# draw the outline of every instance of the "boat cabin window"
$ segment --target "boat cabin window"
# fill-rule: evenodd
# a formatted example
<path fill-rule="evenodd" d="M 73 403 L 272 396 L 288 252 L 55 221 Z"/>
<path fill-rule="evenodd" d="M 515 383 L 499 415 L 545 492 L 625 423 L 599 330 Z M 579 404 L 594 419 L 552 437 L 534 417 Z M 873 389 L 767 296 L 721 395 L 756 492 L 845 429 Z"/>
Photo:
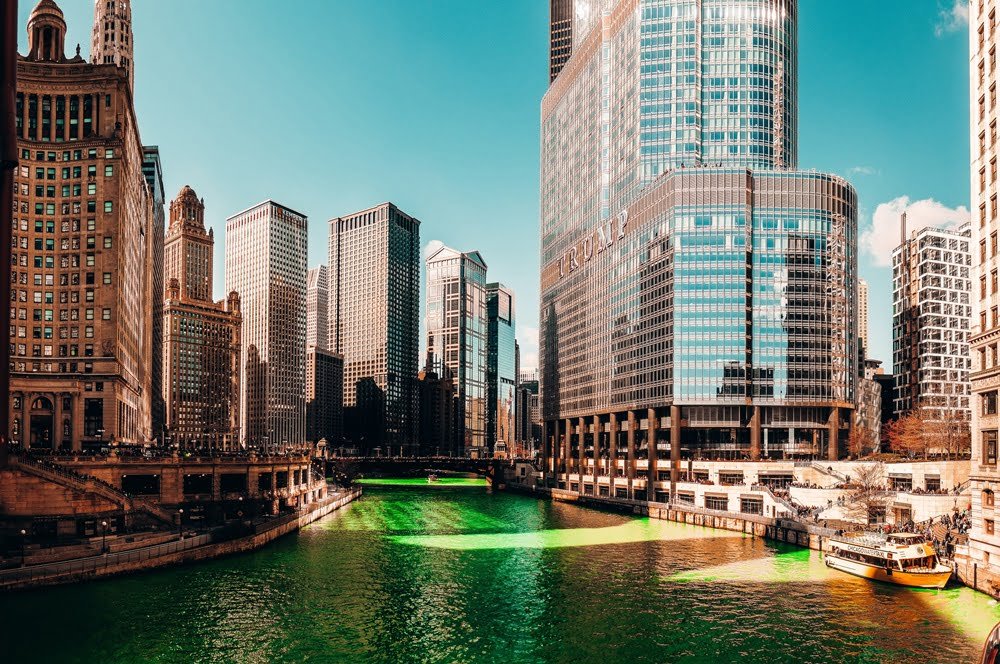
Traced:
<path fill-rule="evenodd" d="M 912 545 L 921 543 L 925 540 L 923 536 L 914 534 L 890 534 L 887 538 L 887 543 L 891 544 L 906 545 Z"/>

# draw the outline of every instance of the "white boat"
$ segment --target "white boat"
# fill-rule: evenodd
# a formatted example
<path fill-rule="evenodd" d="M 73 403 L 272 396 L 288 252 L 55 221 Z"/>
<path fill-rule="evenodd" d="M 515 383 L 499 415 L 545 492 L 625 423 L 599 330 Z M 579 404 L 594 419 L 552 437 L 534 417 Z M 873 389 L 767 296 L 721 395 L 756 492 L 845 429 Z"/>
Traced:
<path fill-rule="evenodd" d="M 428 477 L 427 479 L 428 483 L 433 483 L 439 481 L 438 475 L 434 473 L 431 473 Z"/>
<path fill-rule="evenodd" d="M 884 535 L 867 533 L 847 533 L 841 536 L 830 538 L 831 550 L 823 556 L 827 566 L 856 576 L 905 586 L 921 588 L 944 588 L 952 573 L 951 568 L 940 562 L 934 548 L 922 535 L 902 533 Z"/>

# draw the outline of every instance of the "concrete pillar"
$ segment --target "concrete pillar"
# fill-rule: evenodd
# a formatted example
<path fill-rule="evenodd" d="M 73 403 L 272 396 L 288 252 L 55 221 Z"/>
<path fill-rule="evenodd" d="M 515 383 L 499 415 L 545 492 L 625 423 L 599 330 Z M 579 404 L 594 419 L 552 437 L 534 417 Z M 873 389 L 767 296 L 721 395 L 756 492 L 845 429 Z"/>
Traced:
<path fill-rule="evenodd" d="M 637 420 L 635 415 L 635 411 L 629 410 L 628 415 L 627 450 L 626 468 L 627 488 L 627 495 L 630 500 L 634 497 L 634 487 L 633 485 L 635 473 L 635 448 L 636 444 L 635 437 L 635 432 Z"/>
<path fill-rule="evenodd" d="M 600 452 L 601 431 L 602 427 L 601 421 L 599 415 L 594 415 L 592 420 L 594 429 L 593 434 L 593 439 L 594 447 L 593 456 L 594 468 L 593 472 L 594 478 L 594 490 L 595 496 L 599 494 L 597 484 L 600 468 L 603 463 Z"/>
<path fill-rule="evenodd" d="M 21 402 L 21 420 L 20 437 L 23 448 L 28 449 L 30 446 L 30 435 L 31 431 L 30 412 L 31 401 L 35 398 L 35 395 L 25 392 Z"/>
<path fill-rule="evenodd" d="M 658 466 L 657 435 L 659 420 L 655 409 L 649 408 L 647 411 L 647 449 L 648 453 L 647 474 L 647 501 L 655 501 L 655 484 L 657 480 L 658 472 Z"/>
<path fill-rule="evenodd" d="M 213 465 L 212 470 L 212 498 L 217 501 L 222 499 L 221 490 L 221 475 L 218 466 Z"/>
<path fill-rule="evenodd" d="M 837 461 L 839 458 L 839 448 L 838 444 L 839 434 L 839 408 L 835 406 L 831 408 L 831 413 L 828 422 L 828 461 Z"/>
<path fill-rule="evenodd" d="M 53 395 L 53 411 L 52 442 L 52 448 L 57 449 L 61 446 L 63 439 L 63 404 L 62 402 L 63 396 L 60 392 Z"/>
<path fill-rule="evenodd" d="M 609 474 L 610 478 L 609 483 L 609 493 L 610 497 L 614 497 L 615 493 L 615 485 L 617 473 L 617 459 L 618 433 L 619 427 L 616 413 L 611 413 L 609 417 L 609 441 L 610 445 L 609 458 L 610 467 Z"/>
<path fill-rule="evenodd" d="M 750 423 L 750 454 L 751 460 L 756 461 L 761 459 L 761 415 L 759 406 L 754 406 L 753 413 Z"/>
<path fill-rule="evenodd" d="M 581 417 L 578 420 L 579 433 L 578 442 L 578 463 L 579 483 L 578 488 L 581 495 L 583 492 L 583 476 L 587 471 L 585 451 L 586 433 L 586 423 L 585 418 Z"/>
<path fill-rule="evenodd" d="M 77 394 L 71 395 L 71 414 L 72 447 L 74 451 L 82 451 L 82 439 L 84 431 L 83 402 L 82 398 L 78 392 Z"/>
<path fill-rule="evenodd" d="M 676 500 L 676 485 L 679 480 L 681 457 L 681 410 L 679 406 L 672 405 L 670 409 L 671 428 L 670 433 L 671 440 L 670 471 L 670 500 Z"/>
<path fill-rule="evenodd" d="M 564 427 L 563 448 L 563 458 L 565 465 L 565 470 L 568 490 L 568 476 L 571 472 L 572 458 L 571 438 L 572 432 L 572 425 L 570 419 L 563 420 Z"/>

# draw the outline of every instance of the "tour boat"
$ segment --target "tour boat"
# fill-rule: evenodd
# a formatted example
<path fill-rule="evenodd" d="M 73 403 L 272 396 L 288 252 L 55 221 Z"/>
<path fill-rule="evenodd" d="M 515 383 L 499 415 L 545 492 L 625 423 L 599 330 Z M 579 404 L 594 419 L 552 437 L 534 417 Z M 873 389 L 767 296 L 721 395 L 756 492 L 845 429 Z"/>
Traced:
<path fill-rule="evenodd" d="M 830 538 L 831 549 L 824 557 L 827 566 L 853 575 L 899 585 L 921 588 L 944 588 L 951 576 L 951 568 L 939 561 L 935 549 L 922 535 L 898 533 L 885 535 L 866 533 L 847 533 L 841 536 Z"/>
<path fill-rule="evenodd" d="M 432 473 L 428 476 L 427 480 L 429 484 L 430 483 L 437 482 L 439 478 L 438 479 L 438 474 Z"/>

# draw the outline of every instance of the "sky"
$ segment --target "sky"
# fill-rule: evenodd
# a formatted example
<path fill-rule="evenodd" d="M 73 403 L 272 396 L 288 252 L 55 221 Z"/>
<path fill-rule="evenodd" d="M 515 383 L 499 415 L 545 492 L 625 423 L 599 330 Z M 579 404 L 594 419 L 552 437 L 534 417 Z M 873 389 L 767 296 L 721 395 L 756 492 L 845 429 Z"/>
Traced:
<path fill-rule="evenodd" d="M 488 278 L 514 288 L 523 368 L 537 363 L 539 256 L 539 105 L 548 83 L 548 0 L 179 0 L 133 0 L 137 111 L 143 143 L 160 146 L 168 201 L 187 183 L 206 201 L 206 222 L 216 230 L 215 295 L 224 296 L 224 219 L 269 197 L 309 216 L 309 266 L 327 262 L 327 220 L 389 200 L 421 220 L 421 243 L 440 241 L 458 250 L 480 250 L 489 266 Z M 799 167 L 834 172 L 851 180 L 861 201 L 859 271 L 870 284 L 871 355 L 891 366 L 891 250 L 899 242 L 898 213 L 907 209 L 910 227 L 958 224 L 968 218 L 969 180 L 967 7 L 957 0 L 799 0 Z M 84 57 L 89 53 L 93 0 L 57 0 L 66 15 L 68 55 L 79 41 Z M 35 1 L 20 0 L 19 51 L 26 52 L 26 20 Z"/>

